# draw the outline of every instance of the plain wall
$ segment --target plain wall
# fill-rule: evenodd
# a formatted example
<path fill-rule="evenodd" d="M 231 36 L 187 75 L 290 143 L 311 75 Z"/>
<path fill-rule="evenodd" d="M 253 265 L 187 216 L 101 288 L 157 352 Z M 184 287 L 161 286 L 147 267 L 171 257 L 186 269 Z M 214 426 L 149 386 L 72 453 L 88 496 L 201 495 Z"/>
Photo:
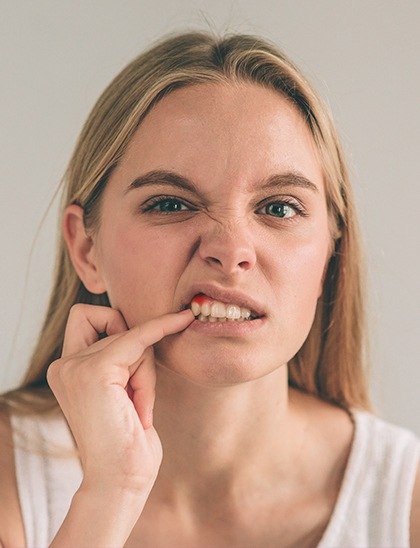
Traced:
<path fill-rule="evenodd" d="M 420 384 L 420 235 L 419 224 L 420 190 L 418 161 L 420 141 L 419 89 L 420 85 L 420 4 L 415 1 L 283 1 L 279 0 L 241 1 L 132 1 L 12 1 L 1 2 L 0 41 L 2 83 L 0 87 L 1 152 L 0 175 L 0 271 L 2 303 L 0 321 L 0 391 L 16 386 L 23 373 L 40 328 L 51 283 L 54 255 L 58 200 L 54 201 L 40 229 L 40 224 L 66 166 L 81 126 L 102 90 L 122 67 L 155 39 L 172 30 L 209 29 L 256 33 L 275 42 L 300 66 L 332 109 L 348 158 L 365 245 L 369 274 L 369 309 L 373 369 L 372 388 L 377 411 L 386 419 L 420 433 L 418 388 Z"/>

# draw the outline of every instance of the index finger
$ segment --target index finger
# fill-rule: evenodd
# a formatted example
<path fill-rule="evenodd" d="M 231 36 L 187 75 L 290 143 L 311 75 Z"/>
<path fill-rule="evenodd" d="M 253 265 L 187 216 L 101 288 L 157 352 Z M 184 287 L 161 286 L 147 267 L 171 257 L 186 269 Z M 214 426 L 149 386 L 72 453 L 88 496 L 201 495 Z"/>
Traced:
<path fill-rule="evenodd" d="M 165 314 L 159 317 L 149 320 L 138 326 L 133 327 L 124 334 L 111 342 L 102 350 L 103 356 L 112 361 L 114 365 L 127 366 L 132 366 L 137 363 L 146 348 L 158 342 L 167 335 L 174 334 L 187 328 L 190 323 L 196 318 L 190 309 L 179 312 Z M 129 343 L 133 340 L 133 344 Z"/>

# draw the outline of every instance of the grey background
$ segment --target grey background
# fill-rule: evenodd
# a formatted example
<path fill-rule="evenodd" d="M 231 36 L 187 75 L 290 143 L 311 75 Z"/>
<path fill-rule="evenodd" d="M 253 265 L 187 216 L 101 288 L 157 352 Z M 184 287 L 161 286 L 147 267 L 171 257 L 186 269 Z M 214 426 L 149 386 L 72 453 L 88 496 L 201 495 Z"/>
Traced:
<path fill-rule="evenodd" d="M 347 156 L 352 176 L 368 260 L 370 324 L 373 369 L 372 390 L 378 413 L 386 419 L 420 433 L 418 388 L 420 379 L 420 234 L 418 216 L 420 201 L 419 165 L 420 125 L 419 91 L 420 81 L 420 4 L 416 1 L 283 1 L 279 0 L 241 1 L 102 0 L 90 1 L 1 1 L 0 44 L 1 57 L 0 116 L 1 133 L 0 192 L 1 305 L 0 320 L 0 391 L 13 387 L 21 377 L 37 335 L 51 285 L 57 218 L 57 199 L 50 204 L 84 120 L 99 95 L 116 73 L 153 40 L 168 31 L 200 28 L 255 33 L 273 40 L 300 66 L 332 108 Z"/>

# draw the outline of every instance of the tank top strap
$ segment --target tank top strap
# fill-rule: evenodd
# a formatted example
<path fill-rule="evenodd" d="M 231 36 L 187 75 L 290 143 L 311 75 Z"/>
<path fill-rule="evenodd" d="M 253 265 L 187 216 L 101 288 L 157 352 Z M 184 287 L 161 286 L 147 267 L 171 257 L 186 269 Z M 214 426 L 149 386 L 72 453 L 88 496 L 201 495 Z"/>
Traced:
<path fill-rule="evenodd" d="M 409 548 L 410 514 L 414 484 L 420 453 L 420 443 L 416 435 L 407 429 L 389 423 L 367 412 L 354 409 L 350 410 L 355 423 L 354 438 L 340 492 L 328 526 L 317 548 L 382 546 L 380 548 Z"/>

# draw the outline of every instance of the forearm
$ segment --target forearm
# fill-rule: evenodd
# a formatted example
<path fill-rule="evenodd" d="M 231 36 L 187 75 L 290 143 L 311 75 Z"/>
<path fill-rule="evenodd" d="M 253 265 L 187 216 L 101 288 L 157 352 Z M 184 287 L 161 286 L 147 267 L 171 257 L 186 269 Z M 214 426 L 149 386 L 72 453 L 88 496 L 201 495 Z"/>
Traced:
<path fill-rule="evenodd" d="M 80 488 L 74 496 L 68 513 L 62 525 L 51 543 L 49 548 L 66 548 L 99 546 L 112 548 L 123 547 L 140 515 L 147 501 L 147 496 L 141 497 L 137 494 L 124 491 L 109 491 L 99 492 Z"/>

